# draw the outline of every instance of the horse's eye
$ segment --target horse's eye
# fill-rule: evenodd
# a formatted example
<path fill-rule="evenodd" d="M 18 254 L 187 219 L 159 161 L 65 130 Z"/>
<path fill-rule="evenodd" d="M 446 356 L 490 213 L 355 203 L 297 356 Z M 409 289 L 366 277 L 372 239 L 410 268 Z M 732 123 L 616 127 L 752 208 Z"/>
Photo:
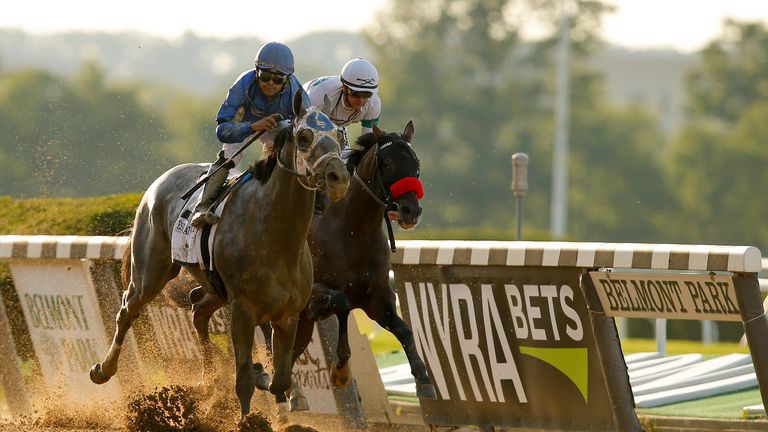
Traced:
<path fill-rule="evenodd" d="M 304 129 L 299 132 L 297 137 L 298 141 L 298 146 L 301 148 L 306 148 L 312 143 L 314 138 L 314 134 L 312 130 L 308 129 Z"/>
<path fill-rule="evenodd" d="M 382 176 L 386 178 L 395 173 L 395 167 L 391 159 L 387 158 L 381 161 L 380 167 Z"/>

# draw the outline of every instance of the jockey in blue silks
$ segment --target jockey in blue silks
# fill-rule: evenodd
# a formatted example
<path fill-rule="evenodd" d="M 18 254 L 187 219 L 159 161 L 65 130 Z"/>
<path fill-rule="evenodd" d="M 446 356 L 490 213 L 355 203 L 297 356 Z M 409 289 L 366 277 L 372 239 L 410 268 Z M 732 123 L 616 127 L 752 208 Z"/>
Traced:
<path fill-rule="evenodd" d="M 309 108 L 309 99 L 300 82 L 294 75 L 294 55 L 287 46 L 278 42 L 270 42 L 260 47 L 255 60 L 255 68 L 241 74 L 230 89 L 218 112 L 216 133 L 217 137 L 223 144 L 217 160 L 210 166 L 208 173 L 210 174 L 241 149 L 249 136 L 259 132 L 265 132 L 260 139 L 263 144 L 263 155 L 267 154 L 273 150 L 274 132 L 278 125 L 277 114 L 281 115 L 284 122 L 292 120 L 294 116 L 292 104 L 295 93 L 300 90 L 304 95 L 303 99 L 305 108 Z M 214 213 L 212 206 L 219 190 L 226 180 L 228 173 L 242 159 L 242 153 L 213 175 L 204 186 L 201 199 L 190 222 L 196 227 L 217 223 L 219 218 Z"/>

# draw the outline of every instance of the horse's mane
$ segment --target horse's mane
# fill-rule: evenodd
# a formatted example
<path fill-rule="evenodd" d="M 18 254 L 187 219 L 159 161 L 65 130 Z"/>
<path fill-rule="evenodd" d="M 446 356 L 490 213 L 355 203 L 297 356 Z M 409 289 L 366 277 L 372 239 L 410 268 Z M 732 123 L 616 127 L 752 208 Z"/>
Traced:
<path fill-rule="evenodd" d="M 263 184 L 269 180 L 277 164 L 277 156 L 288 137 L 290 129 L 289 127 L 284 127 L 279 130 L 274 139 L 274 146 L 270 152 L 262 155 L 262 158 L 249 167 L 248 170 L 254 177 L 258 181 Z"/>
<path fill-rule="evenodd" d="M 389 133 L 384 133 L 377 138 L 372 131 L 358 137 L 356 141 L 357 148 L 351 151 L 348 158 L 348 166 L 356 167 L 360 162 L 367 151 L 374 145 L 378 144 L 382 145 L 396 140 L 401 137 L 396 133 L 393 132 Z"/>

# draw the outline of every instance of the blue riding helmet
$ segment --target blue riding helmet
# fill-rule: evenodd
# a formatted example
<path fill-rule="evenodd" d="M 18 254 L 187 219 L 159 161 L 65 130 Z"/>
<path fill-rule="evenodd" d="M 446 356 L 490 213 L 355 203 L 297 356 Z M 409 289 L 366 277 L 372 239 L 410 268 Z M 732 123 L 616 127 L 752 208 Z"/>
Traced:
<path fill-rule="evenodd" d="M 258 69 L 272 69 L 287 75 L 294 73 L 294 57 L 289 47 L 279 42 L 269 42 L 261 47 L 258 52 L 255 61 L 255 67 Z"/>

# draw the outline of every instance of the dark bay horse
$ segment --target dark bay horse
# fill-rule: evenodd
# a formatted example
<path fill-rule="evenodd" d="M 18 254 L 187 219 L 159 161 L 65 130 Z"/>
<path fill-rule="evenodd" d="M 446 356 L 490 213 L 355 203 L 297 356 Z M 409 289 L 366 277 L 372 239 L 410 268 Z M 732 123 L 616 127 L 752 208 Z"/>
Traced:
<path fill-rule="evenodd" d="M 312 216 L 316 187 L 323 187 L 332 199 L 337 200 L 345 194 L 349 183 L 349 175 L 339 156 L 338 132 L 328 117 L 315 107 L 304 110 L 300 91 L 294 99 L 294 111 L 297 116 L 292 125 L 282 129 L 275 140 L 275 152 L 252 169 L 258 181 L 245 182 L 230 200 L 218 226 L 213 248 L 214 262 L 230 304 L 231 333 L 236 365 L 236 390 L 243 416 L 250 412 L 250 401 L 256 385 L 256 372 L 252 359 L 254 327 L 271 321 L 273 328 L 274 375 L 268 390 L 275 395 L 283 420 L 287 412 L 285 392 L 291 385 L 292 354 L 299 313 L 307 303 L 312 288 L 312 264 L 310 251 L 306 241 Z M 92 381 L 98 384 L 108 381 L 116 372 L 124 336 L 145 304 L 151 301 L 181 269 L 171 261 L 171 232 L 184 203 L 179 198 L 206 171 L 207 165 L 185 164 L 173 168 L 162 175 L 147 189 L 138 208 L 130 240 L 131 255 L 123 267 L 130 265 L 130 281 L 122 299 L 122 305 L 116 317 L 117 327 L 111 346 L 102 363 L 93 366 L 90 375 Z M 219 308 L 226 301 L 218 297 L 212 283 L 200 268 L 188 267 L 188 271 L 203 288 L 207 303 Z M 211 348 L 204 345 L 204 356 Z"/>
<path fill-rule="evenodd" d="M 336 315 L 339 323 L 339 338 L 337 348 L 338 361 L 332 373 L 332 382 L 338 387 L 348 384 L 350 351 L 347 328 L 348 316 L 352 309 L 360 308 L 383 328 L 394 334 L 403 347 L 417 385 L 417 396 L 435 400 L 436 394 L 423 361 L 418 355 L 411 330 L 397 313 L 395 294 L 389 284 L 390 249 L 381 224 L 385 216 L 397 220 L 402 228 L 411 229 L 418 223 L 422 210 L 419 201 L 424 193 L 419 179 L 420 163 L 410 143 L 414 132 L 413 124 L 409 121 L 402 134 L 384 133 L 374 127 L 374 132 L 360 137 L 356 144 L 366 149 L 352 154 L 348 163 L 354 165 L 354 178 L 345 197 L 327 206 L 324 212 L 313 219 L 310 231 L 309 242 L 314 264 L 314 285 L 309 303 L 300 315 L 294 351 L 294 358 L 302 353 L 310 341 L 315 321 Z"/>

